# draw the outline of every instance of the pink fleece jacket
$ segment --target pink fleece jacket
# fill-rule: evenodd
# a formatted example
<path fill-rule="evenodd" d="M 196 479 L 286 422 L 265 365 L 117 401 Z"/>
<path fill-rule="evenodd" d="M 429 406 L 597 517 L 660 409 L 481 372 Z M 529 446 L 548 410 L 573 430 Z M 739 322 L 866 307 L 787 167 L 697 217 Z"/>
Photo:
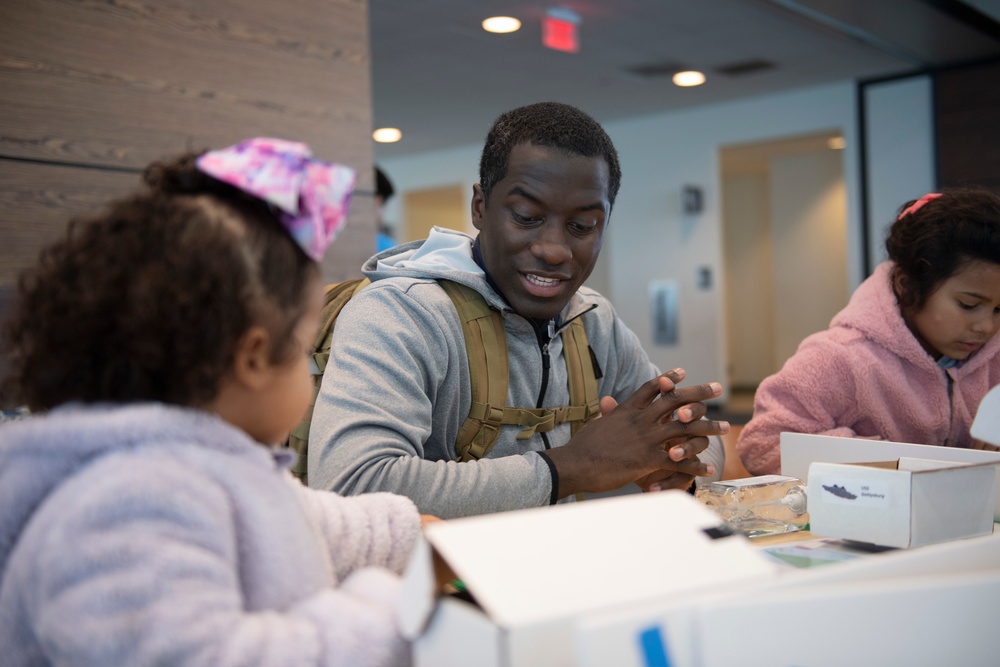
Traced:
<path fill-rule="evenodd" d="M 906 327 L 890 284 L 891 263 L 885 262 L 857 288 L 848 305 L 832 319 L 830 329 L 808 336 L 779 372 L 763 380 L 756 393 L 753 417 L 741 432 L 736 448 L 746 468 L 755 475 L 780 472 L 779 436 L 784 431 L 961 447 L 971 446 L 970 427 L 981 399 L 991 387 L 1000 383 L 1000 336 L 995 336 L 957 368 L 942 370 Z"/>

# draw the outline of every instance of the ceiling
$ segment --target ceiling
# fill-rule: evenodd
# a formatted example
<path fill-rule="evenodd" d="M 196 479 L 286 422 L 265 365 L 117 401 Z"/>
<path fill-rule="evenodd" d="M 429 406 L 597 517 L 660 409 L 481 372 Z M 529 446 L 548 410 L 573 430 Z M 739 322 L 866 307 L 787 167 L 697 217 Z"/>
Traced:
<path fill-rule="evenodd" d="M 396 144 L 375 144 L 375 160 L 482 142 L 493 119 L 502 112 L 526 103 L 554 100 L 574 104 L 604 122 L 838 81 L 875 79 L 1000 57 L 1000 0 L 656 0 L 554 0 L 549 4 L 512 0 L 369 0 L 372 59 L 374 125 L 400 127 L 404 138 Z M 541 45 L 541 22 L 548 7 L 566 7 L 580 16 L 578 53 L 553 51 Z M 484 32 L 480 21 L 492 15 L 511 15 L 523 21 L 521 31 L 503 36 Z M 683 69 L 701 69 L 709 79 L 697 88 L 678 88 L 671 83 L 671 74 Z"/>

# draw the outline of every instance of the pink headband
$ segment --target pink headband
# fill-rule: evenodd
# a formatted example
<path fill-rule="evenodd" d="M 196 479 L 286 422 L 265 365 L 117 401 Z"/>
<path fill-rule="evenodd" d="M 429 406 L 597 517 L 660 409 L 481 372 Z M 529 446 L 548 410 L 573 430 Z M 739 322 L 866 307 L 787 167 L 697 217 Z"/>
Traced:
<path fill-rule="evenodd" d="M 197 166 L 200 171 L 265 201 L 280 210 L 282 224 L 300 247 L 314 260 L 320 261 L 327 247 L 334 239 L 344 223 L 355 182 L 355 171 L 347 167 L 314 159 L 307 144 L 271 138 L 253 138 L 227 148 L 207 152 L 197 159 Z"/>
<path fill-rule="evenodd" d="M 897 220 L 901 219 L 906 216 L 917 211 L 930 201 L 941 196 L 941 193 L 929 193 L 917 200 L 901 212 L 898 217 Z"/>

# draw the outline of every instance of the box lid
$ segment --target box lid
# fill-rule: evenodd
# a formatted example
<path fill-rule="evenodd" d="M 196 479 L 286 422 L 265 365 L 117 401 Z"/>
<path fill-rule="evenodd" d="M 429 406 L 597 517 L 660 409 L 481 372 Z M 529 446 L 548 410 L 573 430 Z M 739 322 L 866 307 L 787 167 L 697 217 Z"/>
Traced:
<path fill-rule="evenodd" d="M 853 463 L 837 464 L 838 465 L 859 466 L 894 471 L 908 475 L 931 473 L 947 469 L 960 468 L 981 468 L 993 466 L 998 464 L 992 462 L 968 463 L 957 461 L 942 460 L 901 456 L 897 459 L 886 461 L 866 461 Z"/>
<path fill-rule="evenodd" d="M 810 464 L 816 462 L 839 463 L 856 463 L 896 460 L 902 457 L 966 463 L 987 463 L 1000 464 L 1000 452 L 857 438 L 785 432 L 780 435 L 781 474 L 804 479 L 808 478 Z M 994 502 L 994 518 L 1000 522 L 1000 492 Z M 1000 465 L 994 466 L 997 488 L 1000 488 Z"/>
<path fill-rule="evenodd" d="M 685 492 L 667 492 L 631 495 L 447 521 L 426 526 L 425 537 L 430 546 L 449 564 L 487 614 L 498 624 L 507 628 L 670 595 L 679 595 L 748 578 L 774 575 L 777 566 L 751 546 L 742 535 L 711 536 L 720 534 L 718 516 Z M 418 586 L 409 595 L 426 595 L 426 586 Z"/>

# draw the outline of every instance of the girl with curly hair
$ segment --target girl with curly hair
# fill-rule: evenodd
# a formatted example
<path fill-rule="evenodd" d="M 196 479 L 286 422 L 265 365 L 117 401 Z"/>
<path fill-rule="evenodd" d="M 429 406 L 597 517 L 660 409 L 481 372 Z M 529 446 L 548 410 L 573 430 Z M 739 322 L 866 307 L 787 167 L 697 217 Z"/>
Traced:
<path fill-rule="evenodd" d="M 887 236 L 886 247 L 889 258 L 856 290 L 846 308 L 833 318 L 830 328 L 806 338 L 780 371 L 762 382 L 756 393 L 753 417 L 741 432 L 736 447 L 746 468 L 753 474 L 777 473 L 780 469 L 779 434 L 784 431 L 968 448 L 988 446 L 974 441 L 969 431 L 977 409 L 986 392 L 1000 382 L 1000 284 L 1000 197 L 986 190 L 967 188 L 933 193 L 903 205 Z"/>
<path fill-rule="evenodd" d="M 294 453 L 275 447 L 308 409 L 313 387 L 306 354 L 317 327 L 323 295 L 317 261 L 343 222 L 355 178 L 351 169 L 313 159 L 305 144 L 256 138 L 219 151 L 188 155 L 146 169 L 144 190 L 113 203 L 98 216 L 72 223 L 67 237 L 44 251 L 37 267 L 22 277 L 17 308 L 5 334 L 12 355 L 8 391 L 31 409 L 32 417 L 3 425 L 0 434 L 0 656 L 11 665 L 404 665 L 410 660 L 393 612 L 401 571 L 420 534 L 421 519 L 412 501 L 387 493 L 348 498 L 305 488 L 288 473 Z"/>

